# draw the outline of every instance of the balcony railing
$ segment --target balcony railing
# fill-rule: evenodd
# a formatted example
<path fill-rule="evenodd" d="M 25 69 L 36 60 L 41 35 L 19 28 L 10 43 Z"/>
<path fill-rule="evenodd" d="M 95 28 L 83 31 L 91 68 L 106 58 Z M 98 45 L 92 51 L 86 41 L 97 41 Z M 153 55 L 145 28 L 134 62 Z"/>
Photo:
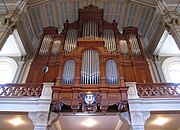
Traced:
<path fill-rule="evenodd" d="M 180 97 L 180 84 L 166 83 L 154 83 L 150 84 L 136 84 L 137 88 L 137 92 L 139 97 L 146 98 L 171 98 Z"/>
<path fill-rule="evenodd" d="M 138 96 L 142 98 L 163 98 L 176 97 L 180 97 L 180 84 L 166 83 L 137 83 L 139 84 L 134 83 L 126 86 L 132 87 L 131 86 L 131 85 L 136 86 Z M 41 96 L 43 92 L 42 93 L 43 88 L 43 84 L 0 84 L 0 98 L 5 97 L 11 97 L 9 98 L 16 97 L 39 97 Z M 97 89 L 98 87 L 93 88 L 93 89 L 86 86 L 84 86 L 83 90 L 87 92 L 87 91 L 92 90 L 98 91 Z M 58 86 L 58 91 L 59 89 L 64 90 L 70 89 L 68 86 L 63 88 L 59 87 Z M 116 87 L 109 87 L 112 89 L 108 89 L 108 91 L 111 90 L 110 94 L 113 91 L 115 91 Z M 57 87 L 53 87 L 54 90 Z M 56 93 L 55 93 L 53 97 L 55 97 Z M 77 87 L 73 88 L 76 89 L 76 88 Z M 53 86 L 52 84 L 51 86 Z"/>
<path fill-rule="evenodd" d="M 78 86 L 68 85 L 64 85 L 62 86 L 54 86 L 52 87 L 53 95 L 52 100 L 51 111 L 58 112 L 62 111 L 63 107 L 63 103 L 64 104 L 71 107 L 72 111 L 75 113 L 78 111 L 82 111 L 86 113 L 89 113 L 98 111 L 98 109 L 105 113 L 108 109 L 110 105 L 111 106 L 116 105 L 119 112 L 120 111 L 127 111 L 127 93 L 128 87 L 122 86 L 124 87 L 121 87 L 117 85 L 104 86 L 96 85 L 86 85 Z M 89 104 L 85 101 L 88 100 L 89 102 Z M 95 100 L 92 99 L 94 98 Z"/>
<path fill-rule="evenodd" d="M 8 97 L 9 98 L 13 98 L 28 97 L 40 97 L 42 92 L 43 86 L 43 84 L 0 84 L 0 98 Z"/>

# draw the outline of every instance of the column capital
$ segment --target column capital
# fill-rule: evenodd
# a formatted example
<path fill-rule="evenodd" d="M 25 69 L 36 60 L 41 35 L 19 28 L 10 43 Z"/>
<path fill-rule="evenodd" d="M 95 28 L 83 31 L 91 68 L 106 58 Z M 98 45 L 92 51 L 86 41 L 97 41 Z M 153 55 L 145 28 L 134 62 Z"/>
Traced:
<path fill-rule="evenodd" d="M 47 111 L 49 112 L 42 112 L 38 111 L 40 112 L 30 112 L 29 111 L 28 116 L 32 121 L 34 126 L 34 130 L 47 130 L 48 126 L 49 126 L 53 123 L 57 121 L 59 117 L 59 114 L 51 112 Z"/>
<path fill-rule="evenodd" d="M 29 111 L 28 116 L 32 121 L 34 126 L 34 130 L 47 130 L 48 122 L 48 120 L 49 112 L 30 112 Z"/>
<path fill-rule="evenodd" d="M 146 122 L 146 121 L 150 116 L 150 111 L 142 111 L 144 112 L 140 111 L 131 111 L 130 114 L 131 120 L 132 130 L 144 130 L 144 126 Z"/>

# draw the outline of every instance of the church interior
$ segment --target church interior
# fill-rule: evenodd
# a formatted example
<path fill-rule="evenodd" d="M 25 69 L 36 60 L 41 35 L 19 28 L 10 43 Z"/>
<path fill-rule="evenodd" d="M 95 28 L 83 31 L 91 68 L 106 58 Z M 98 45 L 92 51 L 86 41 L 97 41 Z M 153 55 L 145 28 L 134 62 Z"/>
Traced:
<path fill-rule="evenodd" d="M 11 129 L 16 130 L 121 130 L 180 130 L 180 125 L 178 121 L 180 117 L 180 28 L 180 0 L 0 0 L 0 130 L 7 130 Z"/>

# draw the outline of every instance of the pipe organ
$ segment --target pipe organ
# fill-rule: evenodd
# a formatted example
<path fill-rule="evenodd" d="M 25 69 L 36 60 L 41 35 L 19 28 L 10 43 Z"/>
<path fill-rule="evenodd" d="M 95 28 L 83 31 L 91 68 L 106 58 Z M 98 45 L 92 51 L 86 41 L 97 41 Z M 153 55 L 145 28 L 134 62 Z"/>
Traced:
<path fill-rule="evenodd" d="M 64 28 L 61 33 L 58 33 L 58 28 L 54 27 L 45 27 L 36 54 L 33 59 L 26 83 L 34 83 L 53 82 L 56 84 L 52 87 L 54 95 L 53 93 L 52 111 L 61 111 L 63 108 L 63 104 L 71 107 L 72 110 L 76 112 L 83 107 L 82 111 L 91 112 L 97 111 L 94 109 L 100 109 L 104 112 L 108 110 L 108 106 L 115 105 L 119 111 L 123 111 L 127 110 L 127 95 L 126 97 L 127 88 L 124 82 L 133 82 L 144 83 L 142 82 L 150 83 L 152 80 L 145 54 L 140 41 L 140 37 L 138 34 L 138 29 L 135 27 L 125 27 L 122 34 L 118 31 L 116 22 L 109 23 L 103 19 L 103 9 L 99 9 L 96 7 L 91 5 L 83 9 L 79 9 L 79 19 L 73 23 L 65 22 L 64 24 Z M 85 98 L 88 94 L 92 96 L 96 96 L 96 100 L 91 105 L 89 101 L 87 103 Z"/>

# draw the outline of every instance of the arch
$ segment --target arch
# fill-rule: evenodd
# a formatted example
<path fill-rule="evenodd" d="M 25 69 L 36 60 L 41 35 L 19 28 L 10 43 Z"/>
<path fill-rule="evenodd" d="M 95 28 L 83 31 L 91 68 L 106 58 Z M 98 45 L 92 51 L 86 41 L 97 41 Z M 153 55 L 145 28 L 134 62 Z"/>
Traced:
<path fill-rule="evenodd" d="M 115 60 L 113 59 L 109 59 L 107 60 L 106 61 L 106 83 L 109 84 L 118 84 L 119 82 L 118 77 L 118 73 L 117 64 Z"/>
<path fill-rule="evenodd" d="M 8 83 L 12 83 L 16 72 L 18 67 L 16 61 L 11 58 L 5 57 L 1 57 L 0 60 L 0 84 Z"/>
<path fill-rule="evenodd" d="M 114 56 L 109 56 L 111 57 L 105 58 L 105 62 L 109 60 L 114 60 L 116 64 L 118 63 L 118 59 L 113 57 Z"/>
<path fill-rule="evenodd" d="M 65 65 L 66 61 L 73 60 L 74 60 L 76 64 L 76 58 L 70 57 L 66 57 L 68 58 L 64 58 L 63 62 Z"/>
<path fill-rule="evenodd" d="M 75 66 L 75 60 L 69 59 L 68 61 L 67 59 L 64 65 L 63 73 L 62 78 L 62 84 L 73 84 L 74 82 L 75 72 L 75 68 L 76 64 Z"/>
<path fill-rule="evenodd" d="M 81 51 L 81 55 L 83 55 L 84 52 L 88 50 L 93 50 L 98 52 L 100 56 L 101 55 L 103 54 L 103 53 L 101 49 L 94 47 L 85 47 L 87 48 L 83 48 Z"/>
<path fill-rule="evenodd" d="M 167 58 L 162 64 L 162 69 L 164 76 L 166 80 L 166 82 L 169 82 L 180 83 L 180 81 L 179 81 L 176 79 L 174 78 L 179 78 L 179 76 L 174 77 L 175 72 L 177 75 L 177 73 L 180 74 L 180 58 L 178 57 L 169 57 L 171 58 Z"/>

